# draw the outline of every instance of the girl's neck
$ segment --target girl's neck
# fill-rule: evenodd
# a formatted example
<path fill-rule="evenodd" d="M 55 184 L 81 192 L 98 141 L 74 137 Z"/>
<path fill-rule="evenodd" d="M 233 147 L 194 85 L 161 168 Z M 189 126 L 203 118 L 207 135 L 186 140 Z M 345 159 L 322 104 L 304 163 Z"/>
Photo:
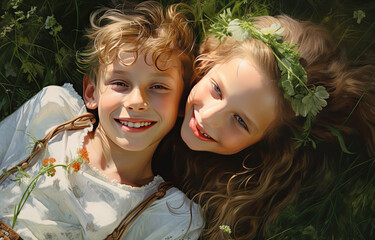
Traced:
<path fill-rule="evenodd" d="M 137 187 L 142 186 L 152 181 L 154 177 L 151 166 L 152 157 L 156 149 L 157 143 L 141 151 L 128 151 L 121 148 L 115 144 L 108 138 L 99 134 L 95 131 L 88 134 L 85 139 L 84 146 L 89 153 L 90 162 L 91 166 L 95 167 L 110 179 L 115 180 L 120 183 Z"/>

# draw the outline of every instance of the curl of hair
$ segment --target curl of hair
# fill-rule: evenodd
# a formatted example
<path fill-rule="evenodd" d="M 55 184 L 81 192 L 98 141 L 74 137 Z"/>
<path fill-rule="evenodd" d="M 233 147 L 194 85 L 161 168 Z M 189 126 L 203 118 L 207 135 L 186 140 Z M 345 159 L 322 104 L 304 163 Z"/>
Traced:
<path fill-rule="evenodd" d="M 96 83 L 97 79 L 100 75 L 102 66 L 111 63 L 117 59 L 122 60 L 119 56 L 121 52 L 132 52 L 135 56 L 135 62 L 139 54 L 144 54 L 145 60 L 147 55 L 151 54 L 153 63 L 161 72 L 163 69 L 158 68 L 158 62 L 167 59 L 173 54 L 177 54 L 181 62 L 185 86 L 189 86 L 191 79 L 191 70 L 193 58 L 193 48 L 194 40 L 189 20 L 185 16 L 182 9 L 191 12 L 191 8 L 185 4 L 173 4 L 164 10 L 163 6 L 159 3 L 154 1 L 146 1 L 135 5 L 131 3 L 125 3 L 114 8 L 102 8 L 96 11 L 91 15 L 90 20 L 91 27 L 86 30 L 86 36 L 89 40 L 87 47 L 84 51 L 80 52 L 77 58 L 80 66 L 89 76 L 91 80 Z"/>
<path fill-rule="evenodd" d="M 189 152 L 186 163 L 181 160 L 181 154 L 178 155 L 177 170 L 184 176 L 179 185 L 192 198 L 201 204 L 207 225 L 202 234 L 203 239 L 223 239 L 227 237 L 218 227 L 224 224 L 231 226 L 234 239 L 251 239 L 260 234 L 268 235 L 268 224 L 275 220 L 281 210 L 295 199 L 302 183 L 311 174 L 318 174 L 324 171 L 325 165 L 319 152 L 310 146 L 295 148 L 294 130 L 302 131 L 304 120 L 300 117 L 296 117 L 288 101 L 283 98 L 282 90 L 280 88 L 278 104 L 279 119 L 274 122 L 260 141 L 235 155 L 223 156 L 206 152 Z M 352 66 L 335 42 L 323 28 L 308 22 L 301 22 L 285 16 L 266 16 L 256 18 L 256 26 L 267 27 L 278 21 L 285 30 L 282 38 L 292 44 L 298 43 L 301 54 L 301 63 L 307 72 L 309 84 L 325 86 L 330 95 L 327 106 L 318 114 L 311 133 L 315 140 L 338 146 L 337 138 L 325 127 L 330 126 L 340 130 L 345 139 L 354 136 L 363 137 L 363 140 L 368 142 L 367 149 L 369 156 L 375 156 L 375 100 L 374 65 L 356 67 Z M 256 62 L 257 66 L 265 71 L 277 86 L 279 75 L 276 60 L 266 45 L 258 40 L 250 39 L 238 43 L 229 37 L 221 43 L 212 37 L 207 37 L 201 47 L 201 55 L 196 66 L 195 82 L 199 81 L 215 64 L 224 62 L 235 57 L 248 57 Z M 187 165 L 178 166 L 182 162 Z M 186 148 L 180 151 L 187 152 Z"/>

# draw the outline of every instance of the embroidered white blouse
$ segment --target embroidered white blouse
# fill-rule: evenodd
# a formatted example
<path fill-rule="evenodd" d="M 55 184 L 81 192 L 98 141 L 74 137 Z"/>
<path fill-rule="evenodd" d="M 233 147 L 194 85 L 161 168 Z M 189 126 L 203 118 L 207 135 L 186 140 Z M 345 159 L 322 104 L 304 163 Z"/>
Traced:
<path fill-rule="evenodd" d="M 69 172 L 58 166 L 54 177 L 43 176 L 39 178 L 37 185 L 23 207 L 14 228 L 24 239 L 103 239 L 108 236 L 126 215 L 142 201 L 156 191 L 159 184 L 164 181 L 161 176 L 155 176 L 153 181 L 142 187 L 133 187 L 112 181 L 88 164 L 83 164 L 80 172 Z M 53 127 L 86 112 L 82 98 L 76 93 L 71 84 L 66 84 L 62 87 L 50 86 L 43 89 L 14 113 L 0 123 L 0 171 L 14 165 L 23 160 L 28 156 L 34 143 L 30 136 L 40 139 Z M 171 188 L 162 200 L 157 200 L 140 215 L 131 226 L 124 238 L 133 240 L 198 239 L 203 223 L 199 207 L 194 203 L 190 211 L 190 201 L 179 189 Z M 32 177 L 37 175 L 41 166 L 42 159 L 53 157 L 57 160 L 55 164 L 66 164 L 76 157 L 78 149 L 82 147 L 84 138 L 92 127 L 81 130 L 67 131 L 60 133 L 49 142 L 48 151 L 34 166 L 27 171 Z M 11 180 L 16 178 L 14 173 L 4 182 L 0 186 L 0 220 L 11 226 L 14 213 L 14 206 L 19 202 L 24 191 L 32 178 L 22 178 L 21 185 Z"/>

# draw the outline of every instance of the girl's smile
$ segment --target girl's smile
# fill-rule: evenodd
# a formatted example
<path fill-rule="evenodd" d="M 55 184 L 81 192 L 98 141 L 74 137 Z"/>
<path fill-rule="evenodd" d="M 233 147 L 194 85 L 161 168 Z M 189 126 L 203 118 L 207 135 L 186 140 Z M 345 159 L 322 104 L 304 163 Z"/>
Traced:
<path fill-rule="evenodd" d="M 193 113 L 196 111 L 193 111 L 192 116 L 189 123 L 189 126 L 194 134 L 197 138 L 203 141 L 208 141 L 215 142 L 215 140 L 204 131 L 203 127 L 201 127 L 198 123 L 195 118 L 195 114 Z"/>
<path fill-rule="evenodd" d="M 271 81 L 254 63 L 251 59 L 243 58 L 236 58 L 224 63 L 215 65 L 191 90 L 186 106 L 185 115 L 181 130 L 181 135 L 184 141 L 191 149 L 199 151 L 208 151 L 221 154 L 233 154 L 259 141 L 276 118 L 277 110 L 275 102 L 277 91 Z"/>

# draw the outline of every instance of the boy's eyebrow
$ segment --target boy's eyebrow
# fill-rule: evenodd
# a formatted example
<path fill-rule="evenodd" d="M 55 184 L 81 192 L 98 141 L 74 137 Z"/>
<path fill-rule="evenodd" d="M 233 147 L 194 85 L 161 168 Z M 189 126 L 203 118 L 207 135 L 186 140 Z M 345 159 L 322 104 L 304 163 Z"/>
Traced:
<path fill-rule="evenodd" d="M 128 75 L 128 71 L 122 70 L 113 70 L 113 74 L 124 75 Z"/>
<path fill-rule="evenodd" d="M 153 76 L 159 77 L 163 77 L 165 80 L 165 78 L 167 75 L 168 79 L 173 79 L 173 78 L 168 72 L 164 71 L 163 72 L 159 71 L 159 72 L 152 73 Z M 115 70 L 114 69 L 113 74 L 120 75 L 128 75 L 129 73 L 129 71 L 125 70 Z"/>
<path fill-rule="evenodd" d="M 168 72 L 164 71 L 162 72 L 156 72 L 151 75 L 153 75 L 163 77 L 168 76 L 169 78 L 173 78 L 172 77 Z"/>

